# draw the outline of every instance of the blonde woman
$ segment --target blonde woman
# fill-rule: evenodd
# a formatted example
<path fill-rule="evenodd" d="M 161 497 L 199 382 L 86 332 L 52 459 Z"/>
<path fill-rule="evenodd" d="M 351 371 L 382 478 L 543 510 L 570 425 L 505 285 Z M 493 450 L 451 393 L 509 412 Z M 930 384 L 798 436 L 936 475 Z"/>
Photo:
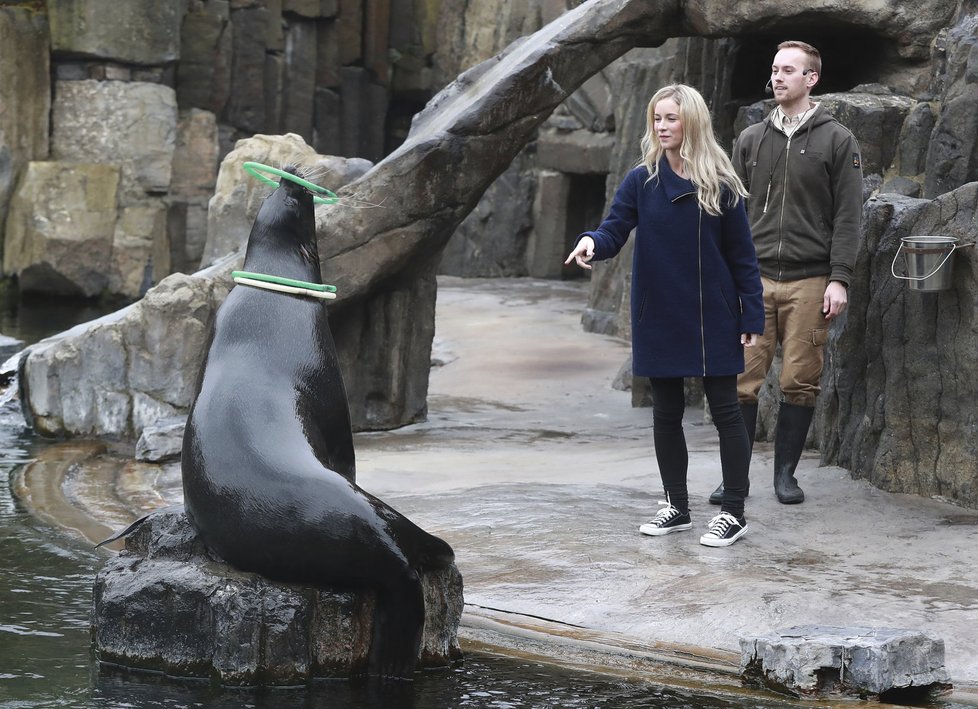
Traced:
<path fill-rule="evenodd" d="M 667 500 L 650 522 L 640 526 L 641 533 L 655 537 L 692 528 L 686 482 L 688 458 L 682 422 L 685 405 L 683 378 L 701 377 L 719 439 L 724 495 L 720 513 L 711 519 L 699 541 L 706 546 L 730 546 L 748 531 L 744 505 L 748 487 L 749 443 L 737 397 L 736 376 L 744 370 L 744 347 L 752 346 L 765 325 L 760 275 L 744 205 L 745 188 L 716 140 L 705 101 L 693 87 L 673 84 L 658 91 L 649 102 L 641 163 L 628 173 L 618 189 L 608 215 L 596 230 L 582 234 L 566 261 L 590 270 L 589 261 L 615 257 L 635 229 L 631 302 L 633 375 L 650 378 L 653 398 L 653 444 Z"/>

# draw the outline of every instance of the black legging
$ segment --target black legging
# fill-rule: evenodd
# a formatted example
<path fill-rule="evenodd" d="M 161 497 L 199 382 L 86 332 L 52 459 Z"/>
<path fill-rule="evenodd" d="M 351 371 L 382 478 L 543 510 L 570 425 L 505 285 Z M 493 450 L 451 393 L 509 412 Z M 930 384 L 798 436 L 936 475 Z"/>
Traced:
<path fill-rule="evenodd" d="M 739 518 L 743 516 L 748 483 L 748 473 L 750 458 L 750 445 L 737 396 L 736 375 L 703 378 L 703 384 L 713 421 L 718 433 L 724 493 L 721 509 Z M 688 466 L 688 453 L 682 425 L 685 406 L 684 378 L 651 378 L 653 406 L 653 427 L 655 452 L 664 489 L 671 504 L 683 512 L 688 512 L 687 470 Z"/>

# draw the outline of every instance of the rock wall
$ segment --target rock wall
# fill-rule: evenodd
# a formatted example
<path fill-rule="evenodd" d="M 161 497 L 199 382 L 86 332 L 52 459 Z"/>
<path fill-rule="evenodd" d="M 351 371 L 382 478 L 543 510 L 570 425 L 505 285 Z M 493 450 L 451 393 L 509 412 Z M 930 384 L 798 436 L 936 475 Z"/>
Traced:
<path fill-rule="evenodd" d="M 0 4 L 0 76 L 4 77 L 0 85 L 0 245 L 9 202 L 18 180 L 28 162 L 47 159 L 49 149 L 50 79 L 48 25 L 46 16 L 26 8 L 5 7 Z"/>
<path fill-rule="evenodd" d="M 16 277 L 21 291 L 89 298 L 106 293 L 133 300 L 170 273 L 200 268 L 206 239 L 207 202 L 214 189 L 219 162 L 240 139 L 256 134 L 297 134 L 318 153 L 379 160 L 404 139 L 413 114 L 471 58 L 471 48 L 463 42 L 449 52 L 446 36 L 467 11 L 481 17 L 477 10 L 429 0 L 187 0 L 176 2 L 116 2 L 112 0 L 61 0 L 45 3 L 0 2 L 0 70 L 5 78 L 0 87 L 0 245 L 6 241 L 7 208 L 31 161 L 54 163 L 46 172 L 75 171 L 74 164 L 100 164 L 122 170 L 114 221 L 102 229 L 112 248 L 104 262 L 86 264 L 85 270 L 106 269 L 107 280 L 94 292 L 92 282 L 76 283 L 44 243 L 77 240 L 69 229 L 20 232 L 16 238 L 42 241 L 4 263 L 2 277 Z M 48 209 L 70 214 L 83 206 L 56 194 L 47 187 Z M 21 210 L 37 203 L 37 170 L 33 170 L 31 190 L 19 199 Z"/>
<path fill-rule="evenodd" d="M 646 98 L 659 84 L 679 79 L 697 86 L 708 96 L 720 140 L 728 145 L 739 127 L 764 115 L 763 83 L 776 42 L 788 35 L 808 39 L 824 50 L 823 97 L 854 130 L 866 154 L 865 198 L 884 190 L 933 198 L 976 178 L 973 55 L 975 12 L 971 2 L 824 3 L 814 10 L 766 0 L 752 5 L 749 16 L 738 6 L 704 0 L 692 3 L 591 0 L 579 6 L 566 0 L 470 0 L 464 3 L 243 1 L 230 3 L 189 1 L 179 19 L 180 53 L 174 60 L 166 42 L 143 40 L 154 61 L 142 65 L 119 47 L 109 51 L 60 29 L 63 18 L 50 17 L 56 104 L 94 80 L 120 110 L 143 95 L 147 84 L 174 91 L 177 111 L 165 110 L 173 130 L 151 127 L 146 146 L 149 162 L 116 156 L 120 187 L 112 249 L 133 243 L 129 269 L 142 265 L 142 285 L 158 280 L 164 259 L 191 261 L 210 247 L 201 237 L 202 201 L 215 168 L 209 156 L 226 154 L 236 138 L 259 130 L 309 132 L 312 151 L 372 157 L 400 145 L 344 193 L 355 209 L 320 210 L 324 272 L 349 294 L 334 322 L 348 362 L 361 362 L 359 351 L 386 351 L 364 373 L 362 420 L 393 427 L 423 417 L 436 262 L 464 216 L 473 213 L 441 265 L 464 272 L 567 276 L 551 264 L 580 230 L 599 219 L 607 197 L 636 157 Z M 586 320 L 592 328 L 627 336 L 627 256 L 595 275 Z M 552 17 L 561 18 L 465 73 L 418 112 L 432 86 Z M 685 35 L 729 38 L 672 40 L 652 54 L 607 67 L 626 48 Z M 52 139 L 68 160 L 91 159 L 59 131 L 87 124 L 64 115 Z M 34 14 L 5 10 L 4 23 L 29 21 L 43 44 L 47 25 Z M 105 13 L 106 3 L 57 3 L 53 12 Z M 170 184 L 160 193 L 164 165 L 152 160 L 170 153 Z M 173 28 L 174 18 L 159 9 L 148 11 L 160 26 Z M 20 158 L 20 171 L 51 156 L 36 152 Z M 211 167 L 191 171 L 195 152 Z M 818 429 L 849 425 L 822 417 Z M 115 287 L 132 289 L 136 279 L 120 277 Z M 213 259 L 226 252 L 209 235 Z M 0 62 L 9 61 L 8 43 L 2 44 Z M 579 46 L 561 44 L 577 31 Z M 113 83 L 127 83 L 125 91 L 113 94 Z M 383 115 L 383 142 L 376 136 Z"/>
<path fill-rule="evenodd" d="M 958 238 L 959 244 L 974 244 L 977 236 L 978 183 L 973 182 L 930 201 L 885 193 L 869 200 L 864 207 L 865 239 L 860 247 L 848 314 L 842 327 L 833 328 L 817 415 L 823 461 L 842 466 L 884 490 L 934 496 L 978 509 L 978 420 L 975 403 L 978 397 L 978 255 L 974 247 L 957 249 L 952 255 L 953 283 L 949 290 L 934 292 L 914 291 L 890 272 L 905 273 L 904 256 L 897 254 L 903 237 L 934 234 Z"/>

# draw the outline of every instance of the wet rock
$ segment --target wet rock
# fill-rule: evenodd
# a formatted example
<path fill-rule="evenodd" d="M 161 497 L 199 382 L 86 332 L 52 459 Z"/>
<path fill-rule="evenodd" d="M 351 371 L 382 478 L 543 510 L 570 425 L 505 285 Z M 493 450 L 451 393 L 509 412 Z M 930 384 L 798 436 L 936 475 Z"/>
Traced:
<path fill-rule="evenodd" d="M 210 555 L 179 506 L 154 512 L 126 540 L 126 550 L 107 561 L 94 580 L 92 635 L 97 658 L 102 662 L 167 673 L 174 676 L 207 678 L 228 685 L 295 685 L 317 677 L 350 677 L 366 668 L 372 625 L 373 593 L 333 591 L 272 582 L 254 574 L 241 573 Z M 423 576 L 427 618 L 419 658 L 419 667 L 445 666 L 462 657 L 456 635 L 463 604 L 461 577 L 455 567 Z"/>
<path fill-rule="evenodd" d="M 26 417 L 38 432 L 45 435 L 105 435 L 136 439 L 145 427 L 164 417 L 187 411 L 192 400 L 194 386 L 212 315 L 233 284 L 206 270 L 191 276 L 174 273 L 148 292 L 143 299 L 126 308 L 31 345 L 20 376 Z"/>
<path fill-rule="evenodd" d="M 136 460 L 151 462 L 163 462 L 178 459 L 182 454 L 183 438 L 186 421 L 186 416 L 165 417 L 151 425 L 144 428 L 136 444 L 135 454 Z"/>
<path fill-rule="evenodd" d="M 800 626 L 741 639 L 741 678 L 745 684 L 806 697 L 855 696 L 863 699 L 892 700 L 903 690 L 916 695 L 941 693 L 952 689 L 944 663 L 944 641 L 921 632 L 902 629 L 817 626 Z"/>

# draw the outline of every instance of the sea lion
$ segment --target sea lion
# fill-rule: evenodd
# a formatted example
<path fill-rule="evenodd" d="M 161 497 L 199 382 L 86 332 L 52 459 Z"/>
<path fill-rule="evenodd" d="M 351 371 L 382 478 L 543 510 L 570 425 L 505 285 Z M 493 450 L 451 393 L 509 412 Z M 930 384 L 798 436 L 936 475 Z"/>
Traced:
<path fill-rule="evenodd" d="M 425 615 L 420 569 L 449 566 L 455 557 L 448 543 L 424 531 L 389 506 L 355 484 L 355 458 L 348 403 L 323 300 L 245 285 L 235 285 L 216 315 L 184 436 L 182 463 L 184 501 L 188 517 L 210 549 L 233 566 L 277 580 L 325 587 L 372 588 L 378 595 L 367 673 L 409 679 L 417 661 Z M 312 193 L 285 178 L 260 206 L 247 245 L 243 270 L 322 285 Z M 284 171 L 298 176 L 294 165 Z"/>

